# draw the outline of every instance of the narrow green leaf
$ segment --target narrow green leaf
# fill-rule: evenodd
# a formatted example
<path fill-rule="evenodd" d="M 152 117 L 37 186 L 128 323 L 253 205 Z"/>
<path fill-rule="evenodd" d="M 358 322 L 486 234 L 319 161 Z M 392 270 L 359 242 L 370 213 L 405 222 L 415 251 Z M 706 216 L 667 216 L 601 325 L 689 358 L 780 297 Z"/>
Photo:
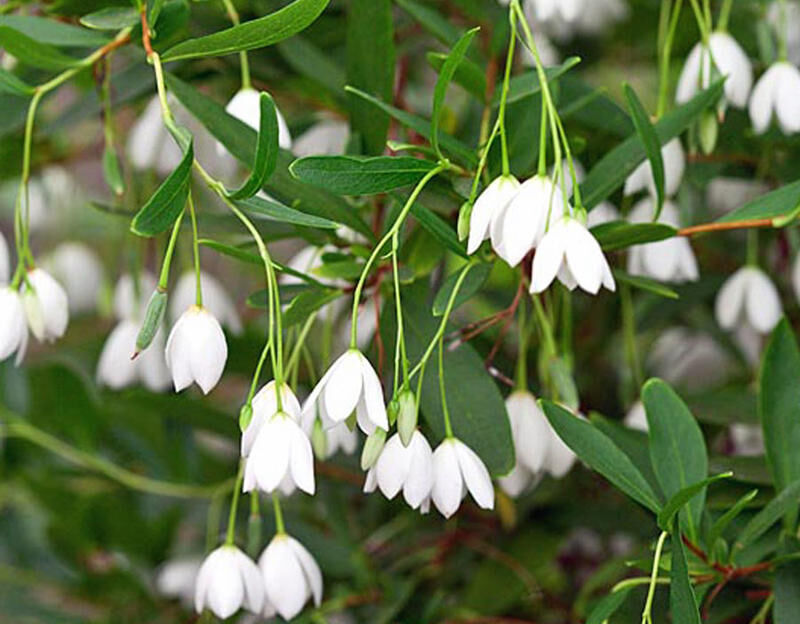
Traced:
<path fill-rule="evenodd" d="M 461 305 L 477 294 L 488 278 L 494 265 L 487 263 L 480 263 L 472 265 L 464 279 L 454 302 L 453 309 L 457 309 Z M 460 274 L 462 270 L 457 270 L 447 277 L 438 291 L 433 302 L 433 314 L 438 317 L 443 315 Z"/>
<path fill-rule="evenodd" d="M 116 31 L 127 27 L 136 25 L 140 20 L 140 16 L 137 10 L 133 7 L 107 7 L 86 15 L 80 18 L 80 23 L 90 29 Z"/>
<path fill-rule="evenodd" d="M 800 203 L 800 179 L 754 199 L 716 220 L 721 223 L 755 219 L 778 219 L 792 212 Z"/>
<path fill-rule="evenodd" d="M 8 26 L 0 25 L 0 47 L 24 64 L 45 70 L 60 71 L 74 67 L 79 64 L 79 59 L 68 56 L 50 45 L 36 40 Z"/>
<path fill-rule="evenodd" d="M 786 514 L 790 512 L 796 513 L 800 500 L 800 478 L 787 486 L 757 514 L 751 519 L 737 537 L 734 548 L 742 549 L 748 546 L 761 536 Z"/>
<path fill-rule="evenodd" d="M 659 296 L 672 299 L 679 299 L 679 294 L 675 291 L 662 283 L 647 277 L 631 275 L 619 269 L 611 269 L 616 280 L 627 284 L 634 288 L 650 292 Z"/>
<path fill-rule="evenodd" d="M 622 221 L 614 221 L 600 224 L 592 228 L 591 232 L 605 251 L 612 251 L 626 248 L 631 246 L 664 240 L 676 236 L 677 231 L 674 227 L 660 223 L 630 223 Z"/>
<path fill-rule="evenodd" d="M 541 90 L 541 85 L 537 71 L 532 70 L 511 78 L 509 82 L 509 89 L 507 99 L 508 104 L 539 94 Z M 548 83 L 555 81 L 581 62 L 580 57 L 572 56 L 559 65 L 545 68 L 545 74 Z M 499 88 L 493 96 L 492 105 L 495 109 L 499 105 L 501 97 L 500 89 Z"/>
<path fill-rule="evenodd" d="M 85 48 L 98 47 L 108 43 L 109 39 L 100 33 L 60 21 L 43 17 L 24 15 L 2 15 L 0 19 L 0 26 L 7 26 L 43 44 L 59 47 L 70 47 Z"/>
<path fill-rule="evenodd" d="M 457 69 L 463 60 L 475 34 L 481 29 L 477 27 L 466 32 L 452 48 L 438 76 L 434 91 L 433 108 L 431 123 L 431 144 L 437 155 L 442 156 L 439 146 L 439 128 L 441 121 L 442 109 L 445 99 L 447 89 Z"/>
<path fill-rule="evenodd" d="M 716 481 L 729 478 L 733 476 L 733 472 L 728 472 L 706 478 L 702 481 L 695 483 L 680 490 L 670 498 L 658 514 L 657 519 L 657 523 L 660 528 L 665 531 L 670 531 L 672 521 L 679 511 L 693 498 L 710 484 Z"/>
<path fill-rule="evenodd" d="M 656 208 L 653 221 L 658 221 L 664 201 L 664 194 L 665 174 L 660 141 L 655 129 L 644 107 L 632 87 L 626 83 L 623 88 L 632 115 L 632 119 L 638 135 L 650 163 L 656 191 Z"/>
<path fill-rule="evenodd" d="M 235 204 L 251 215 L 265 217 L 274 221 L 300 226 L 327 229 L 336 229 L 338 224 L 330 220 L 305 213 L 284 205 L 274 200 L 256 196 L 241 200 L 237 200 Z"/>
<path fill-rule="evenodd" d="M 486 80 L 484 70 L 476 63 L 468 58 L 464 58 L 454 73 L 453 80 L 480 101 L 484 101 L 486 94 Z M 448 57 L 447 54 L 432 51 L 425 54 L 428 62 L 437 72 L 441 72 L 442 68 Z"/>
<path fill-rule="evenodd" d="M 296 160 L 290 167 L 291 174 L 297 179 L 340 195 L 370 195 L 380 193 L 415 184 L 436 166 L 433 162 L 405 156 L 397 157 L 381 156 L 368 158 L 345 156 L 312 156 Z"/>
<path fill-rule="evenodd" d="M 321 49 L 306 38 L 298 35 L 278 43 L 276 47 L 279 52 L 288 65 L 297 72 L 317 82 L 326 88 L 334 96 L 338 98 L 344 98 L 343 90 L 347 82 L 344 70 L 326 51 Z"/>
<path fill-rule="evenodd" d="M 222 254 L 248 264 L 259 266 L 263 266 L 263 261 L 258 254 L 247 251 L 244 249 L 223 243 L 212 239 L 200 238 L 198 244 L 209 248 Z"/>
<path fill-rule="evenodd" d="M 701 624 L 697 600 L 690 577 L 685 552 L 680 533 L 676 531 L 672 536 L 670 576 L 670 612 L 674 622 L 684 624 Z"/>
<path fill-rule="evenodd" d="M 278 139 L 279 132 L 276 109 L 273 99 L 268 93 L 262 92 L 259 99 L 260 107 L 260 122 L 253 164 L 249 178 L 238 190 L 226 193 L 228 197 L 235 200 L 248 198 L 254 196 L 263 186 L 276 167 L 279 148 Z"/>
<path fill-rule="evenodd" d="M 609 438 L 593 425 L 552 402 L 541 400 L 540 402 L 548 419 L 558 435 L 576 454 L 580 459 L 607 479 L 624 493 L 654 513 L 658 513 L 661 507 L 654 492 L 640 472 L 631 461 Z"/>
<path fill-rule="evenodd" d="M 190 144 L 177 168 L 168 176 L 134 218 L 131 223 L 131 231 L 138 235 L 147 237 L 159 234 L 170 228 L 184 209 L 189 191 L 191 171 L 194 159 L 193 146 Z"/>
<path fill-rule="evenodd" d="M 775 601 L 773 609 L 774 624 L 794 624 L 800 612 L 800 561 L 790 561 L 778 566 L 776 572 L 774 590 Z M 796 551 L 797 545 L 796 541 L 791 547 Z"/>
<path fill-rule="evenodd" d="M 758 490 L 754 489 L 744 495 L 729 509 L 714 522 L 708 534 L 707 541 L 708 544 L 714 545 L 723 534 L 728 525 L 749 505 L 758 494 Z"/>
<path fill-rule="evenodd" d="M 4 69 L 0 68 L 0 93 L 6 93 L 14 95 L 27 96 L 32 95 L 34 91 L 34 88 L 23 81 L 14 74 Z"/>
<path fill-rule="evenodd" d="M 328 4 L 330 0 L 295 0 L 294 2 L 275 12 L 261 18 L 245 22 L 241 24 L 213 34 L 185 41 L 167 50 L 162 56 L 162 61 L 171 61 L 212 56 L 218 56 L 265 47 L 286 39 L 303 30 L 316 20 Z"/>
<path fill-rule="evenodd" d="M 630 592 L 628 588 L 604 596 L 597 604 L 588 617 L 585 624 L 605 624 L 610 617 L 624 604 Z"/>

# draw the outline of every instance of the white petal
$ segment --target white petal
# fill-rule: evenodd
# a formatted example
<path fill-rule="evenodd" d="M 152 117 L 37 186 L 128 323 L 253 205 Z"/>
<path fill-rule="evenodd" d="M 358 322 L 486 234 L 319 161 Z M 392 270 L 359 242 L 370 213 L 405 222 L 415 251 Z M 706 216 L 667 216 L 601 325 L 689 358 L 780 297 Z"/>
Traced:
<path fill-rule="evenodd" d="M 419 431 L 415 431 L 409 446 L 412 456 L 403 490 L 404 499 L 412 509 L 416 509 L 430 496 L 434 477 L 432 451 L 427 439 Z"/>
<path fill-rule="evenodd" d="M 750 270 L 750 276 L 745 295 L 745 304 L 748 321 L 755 329 L 762 333 L 770 333 L 780 320 L 782 313 L 782 308 L 779 294 L 775 286 L 766 274 L 760 270 L 754 268 Z"/>
<path fill-rule="evenodd" d="M 189 358 L 184 355 L 188 353 L 190 337 L 183 329 L 186 322 L 186 317 L 182 316 L 174 326 L 170 332 L 165 349 L 165 358 L 173 380 L 175 391 L 179 392 L 191 385 L 193 380 Z"/>
<path fill-rule="evenodd" d="M 138 325 L 132 321 L 121 321 L 112 331 L 105 343 L 99 359 L 96 376 L 99 383 L 103 384 L 114 390 L 118 390 L 131 385 L 136 381 L 136 363 L 130 359 L 135 350 L 135 345 L 138 332 Z"/>
<path fill-rule="evenodd" d="M 309 494 L 313 495 L 315 491 L 314 468 L 313 452 L 310 441 L 298 424 L 290 419 L 286 421 L 285 427 L 290 433 L 290 442 L 291 446 L 290 455 L 290 465 L 291 475 L 297 487 Z"/>
<path fill-rule="evenodd" d="M 319 606 L 322 600 L 323 586 L 323 580 L 321 571 L 317 563 L 313 557 L 302 544 L 292 537 L 288 537 L 289 546 L 300 563 L 304 573 L 313 598 L 315 606 Z"/>
<path fill-rule="evenodd" d="M 283 479 L 289 468 L 291 445 L 288 421 L 283 416 L 279 415 L 263 425 L 257 437 L 247 461 L 246 470 L 251 470 L 254 479 L 260 489 L 269 493 L 275 490 Z"/>
<path fill-rule="evenodd" d="M 244 597 L 243 604 L 245 608 L 254 613 L 259 613 L 263 610 L 265 594 L 263 580 L 259 568 L 249 557 L 236 548 L 237 560 L 244 590 Z"/>
<path fill-rule="evenodd" d="M 519 185 L 518 181 L 512 176 L 507 177 L 501 176 L 493 181 L 480 195 L 475 202 L 470 217 L 470 229 L 467 250 L 469 254 L 474 253 L 483 241 L 489 236 L 491 223 L 513 197 Z"/>
<path fill-rule="evenodd" d="M 777 88 L 777 83 L 781 74 L 777 64 L 769 68 L 761 77 L 757 82 L 752 92 L 748 108 L 751 121 L 756 134 L 761 134 L 765 132 L 769 126 L 772 115 Z"/>
<path fill-rule="evenodd" d="M 361 364 L 361 370 L 363 378 L 363 396 L 367 414 L 371 422 L 377 427 L 388 431 L 388 420 L 386 410 L 384 403 L 383 388 L 379 378 L 368 359 L 359 353 Z"/>
<path fill-rule="evenodd" d="M 289 545 L 287 536 L 277 535 L 271 542 L 260 558 L 259 563 L 264 580 L 267 599 L 284 619 L 289 620 L 296 616 L 302 609 L 310 593 L 304 572 L 298 559 Z"/>
<path fill-rule="evenodd" d="M 331 374 L 325 386 L 322 399 L 328 416 L 333 422 L 341 422 L 347 419 L 356 407 L 362 392 L 363 384 L 363 377 L 360 352 L 348 350 L 332 365 Z"/>
<path fill-rule="evenodd" d="M 678 81 L 675 98 L 677 103 L 681 104 L 689 101 L 697 92 L 700 81 L 700 67 L 702 51 L 702 44 L 698 43 L 692 49 L 685 62 Z"/>
<path fill-rule="evenodd" d="M 455 449 L 459 467 L 467 488 L 475 501 L 483 509 L 494 509 L 494 491 L 489 473 L 480 457 L 470 448 L 459 440 L 455 440 Z"/>
<path fill-rule="evenodd" d="M 752 64 L 746 54 L 733 37 L 727 33 L 716 32 L 711 35 L 709 42 L 715 64 L 723 76 L 727 76 L 724 88 L 727 99 L 738 108 L 744 108 L 747 104 L 753 80 Z"/>
<path fill-rule="evenodd" d="M 592 294 L 596 294 L 600 288 L 603 276 L 602 263 L 602 252 L 596 240 L 580 223 L 573 219 L 568 219 L 568 238 L 565 257 L 572 275 L 582 289 Z"/>
<path fill-rule="evenodd" d="M 559 270 L 564 259 L 565 245 L 565 221 L 560 221 L 551 227 L 542 239 L 538 246 L 532 264 L 531 293 L 542 293 L 552 282 Z"/>
<path fill-rule="evenodd" d="M 453 515 L 460 505 L 464 492 L 464 484 L 455 449 L 453 439 L 445 439 L 433 453 L 433 459 L 434 481 L 431 493 L 431 497 L 438 510 L 447 518 Z"/>
<path fill-rule="evenodd" d="M 399 434 L 394 434 L 385 444 L 375 466 L 378 486 L 387 499 L 393 499 L 399 492 L 403 486 L 408 474 L 412 453 L 403 446 Z"/>
<path fill-rule="evenodd" d="M 528 392 L 518 391 L 511 394 L 506 401 L 506 406 L 512 425 L 517 461 L 530 471 L 537 474 L 543 467 L 550 439 L 550 430 L 548 422 L 532 395 Z"/>
<path fill-rule="evenodd" d="M 204 393 L 207 394 L 215 387 L 222 375 L 227 358 L 227 343 L 222 329 L 217 319 L 204 308 L 193 316 L 191 324 L 185 328 L 185 332 L 191 330 L 190 343 L 190 366 L 193 377 Z"/>
<path fill-rule="evenodd" d="M 730 277 L 722 286 L 717 296 L 715 303 L 715 314 L 718 324 L 724 329 L 733 329 L 740 317 L 743 310 L 745 291 L 748 279 L 748 275 L 745 269 L 741 269 Z"/>
<path fill-rule="evenodd" d="M 800 89 L 800 70 L 789 64 L 781 64 L 782 69 L 780 79 L 777 85 L 774 103 L 775 113 L 784 134 L 791 134 L 800 131 Z"/>

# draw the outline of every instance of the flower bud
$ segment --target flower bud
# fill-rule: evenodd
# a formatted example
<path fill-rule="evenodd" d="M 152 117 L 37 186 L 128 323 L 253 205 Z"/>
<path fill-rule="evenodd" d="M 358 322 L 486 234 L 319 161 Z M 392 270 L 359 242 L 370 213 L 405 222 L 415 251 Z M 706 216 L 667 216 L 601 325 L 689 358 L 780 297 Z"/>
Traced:
<path fill-rule="evenodd" d="M 396 396 L 392 398 L 387 406 L 387 416 L 390 427 L 394 425 L 397 420 L 399 409 L 399 404 Z"/>
<path fill-rule="evenodd" d="M 408 389 L 404 389 L 397 398 L 398 407 L 397 429 L 401 440 L 404 446 L 408 446 L 416 429 L 418 420 L 418 412 L 416 398 L 413 392 Z"/>
<path fill-rule="evenodd" d="M 708 155 L 714 151 L 717 142 L 719 125 L 715 111 L 705 111 L 701 116 L 698 125 L 698 135 L 701 148 L 704 154 Z"/>
<path fill-rule="evenodd" d="M 469 236 L 470 223 L 470 219 L 472 212 L 472 205 L 468 202 L 464 202 L 459 211 L 457 226 L 457 231 L 459 242 L 464 240 Z"/>
<path fill-rule="evenodd" d="M 167 300 L 167 293 L 158 287 L 153 293 L 149 301 L 145 314 L 144 319 L 136 340 L 136 354 L 148 348 L 152 342 L 155 335 L 163 320 L 166 308 Z"/>
<path fill-rule="evenodd" d="M 252 404 L 248 402 L 240 408 L 239 423 L 240 431 L 244 432 L 249 425 L 252 419 L 253 415 L 253 411 Z"/>
<path fill-rule="evenodd" d="M 376 428 L 367 438 L 364 444 L 361 457 L 361 466 L 362 470 L 368 470 L 374 466 L 380 455 L 385 443 L 387 433 L 384 429 Z"/>
<path fill-rule="evenodd" d="M 318 418 L 314 422 L 311 434 L 311 442 L 314 453 L 318 459 L 323 460 L 328 457 L 328 439 L 321 422 Z"/>

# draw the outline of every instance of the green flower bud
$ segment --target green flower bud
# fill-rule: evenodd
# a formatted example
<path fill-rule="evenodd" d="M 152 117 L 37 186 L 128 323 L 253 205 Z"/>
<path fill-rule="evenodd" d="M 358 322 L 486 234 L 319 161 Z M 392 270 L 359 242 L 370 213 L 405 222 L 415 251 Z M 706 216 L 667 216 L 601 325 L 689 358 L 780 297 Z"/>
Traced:
<path fill-rule="evenodd" d="M 408 446 L 416 429 L 418 420 L 418 412 L 416 398 L 413 392 L 408 389 L 404 389 L 399 395 L 397 401 L 399 405 L 397 424 L 398 433 L 404 446 Z"/>
<path fill-rule="evenodd" d="M 319 419 L 315 419 L 311 435 L 311 442 L 314 453 L 318 459 L 323 460 L 327 457 L 328 448 L 327 447 L 327 436 L 323 428 L 322 423 Z"/>
<path fill-rule="evenodd" d="M 247 428 L 252 420 L 253 412 L 252 403 L 247 403 L 240 408 L 239 423 L 240 431 L 244 432 Z"/>
<path fill-rule="evenodd" d="M 151 297 L 146 310 L 143 322 L 136 340 L 136 352 L 137 354 L 149 347 L 164 318 L 167 302 L 167 293 L 159 288 L 156 288 Z"/>
<path fill-rule="evenodd" d="M 399 404 L 396 397 L 393 397 L 387 406 L 387 414 L 388 422 L 390 427 L 394 425 L 397 419 L 399 410 Z"/>
<path fill-rule="evenodd" d="M 699 140 L 701 148 L 704 154 L 709 154 L 713 152 L 717 143 L 718 133 L 718 122 L 717 117 L 714 111 L 705 111 L 699 120 L 698 129 Z"/>
<path fill-rule="evenodd" d="M 361 457 L 361 466 L 362 470 L 369 470 L 377 461 L 384 446 L 386 440 L 387 432 L 380 428 L 376 428 L 374 432 L 368 436 L 364 444 Z"/>
<path fill-rule="evenodd" d="M 459 213 L 457 225 L 458 240 L 462 241 L 468 238 L 470 226 L 470 220 L 473 207 L 469 202 L 464 202 L 461 207 Z"/>

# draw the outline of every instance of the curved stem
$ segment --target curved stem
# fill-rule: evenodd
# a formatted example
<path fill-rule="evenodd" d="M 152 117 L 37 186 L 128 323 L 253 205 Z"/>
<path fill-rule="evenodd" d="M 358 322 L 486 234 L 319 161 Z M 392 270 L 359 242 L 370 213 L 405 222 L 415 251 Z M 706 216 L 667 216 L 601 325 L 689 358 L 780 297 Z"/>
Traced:
<path fill-rule="evenodd" d="M 660 534 L 656 547 L 650 583 L 642 616 L 642 624 L 652 624 L 652 618 L 651 612 L 658 578 L 658 573 L 663 545 L 668 533 L 665 531 Z"/>
<path fill-rule="evenodd" d="M 664 39 L 663 45 L 660 51 L 659 88 L 659 93 L 656 114 L 657 119 L 661 117 L 665 112 L 668 98 L 669 76 L 669 69 L 672 47 L 682 6 L 683 0 L 677 0 L 670 18 L 668 29 Z"/>
<path fill-rule="evenodd" d="M 190 190 L 187 200 L 191 219 L 193 242 L 193 252 L 194 266 L 196 281 L 196 305 L 202 307 L 203 303 L 202 290 L 199 247 L 197 222 L 193 198 Z"/>
<path fill-rule="evenodd" d="M 246 51 L 241 51 L 239 54 L 240 59 L 242 88 L 245 89 L 251 88 L 251 80 L 249 66 L 248 56 Z M 240 17 L 231 0 L 222 0 L 223 4 L 230 19 L 234 26 L 240 25 Z"/>
<path fill-rule="evenodd" d="M 273 492 L 272 496 L 274 513 L 276 526 L 276 533 L 280 535 L 284 535 L 286 533 L 285 528 L 282 510 L 279 498 L 277 493 Z"/>
<path fill-rule="evenodd" d="M 243 458 L 239 464 L 239 468 L 236 477 L 232 495 L 232 500 L 229 513 L 225 544 L 230 546 L 234 544 L 235 540 L 235 533 L 236 519 L 243 477 L 245 462 Z"/>
<path fill-rule="evenodd" d="M 721 8 L 717 26 L 718 31 L 727 31 L 733 0 L 724 0 Z"/>
<path fill-rule="evenodd" d="M 173 225 L 172 231 L 162 263 L 158 286 L 159 290 L 166 291 L 168 286 L 168 282 L 172 258 L 173 258 L 174 250 L 179 234 L 181 225 L 185 211 L 182 211 Z M 138 289 L 138 280 L 136 285 Z M 136 301 L 138 301 L 138 292 Z"/>
<path fill-rule="evenodd" d="M 510 34 L 503 82 L 501 90 L 501 96 L 498 115 L 498 121 L 500 129 L 502 160 L 502 170 L 503 176 L 510 176 L 510 167 L 507 140 L 507 135 L 505 125 L 505 116 L 510 77 L 513 64 L 513 58 L 516 41 L 516 13 L 513 6 L 509 11 Z"/>

